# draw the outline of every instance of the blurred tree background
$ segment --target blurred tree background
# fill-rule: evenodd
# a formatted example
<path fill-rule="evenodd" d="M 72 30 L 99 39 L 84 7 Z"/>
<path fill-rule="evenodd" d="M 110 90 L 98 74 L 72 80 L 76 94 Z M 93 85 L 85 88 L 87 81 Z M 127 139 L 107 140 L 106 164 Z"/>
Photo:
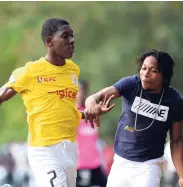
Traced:
<path fill-rule="evenodd" d="M 183 94 L 183 88 L 182 81 L 183 77 L 182 72 L 183 65 L 182 61 L 183 57 L 183 18 L 182 14 L 183 6 L 183 2 L 0 2 L 0 49 L 1 53 L 0 64 L 0 85 L 3 85 L 8 79 L 14 69 L 25 64 L 28 61 L 35 60 L 45 55 L 45 49 L 40 36 L 41 26 L 44 21 L 51 17 L 58 17 L 63 18 L 69 21 L 75 33 L 76 48 L 76 52 L 73 59 L 81 68 L 81 79 L 89 80 L 90 86 L 90 93 L 93 93 L 104 87 L 109 86 L 123 77 L 136 73 L 135 59 L 149 48 L 156 48 L 164 50 L 170 53 L 176 62 L 176 66 L 172 85 Z M 26 113 L 20 97 L 18 95 L 9 102 L 4 103 L 0 110 L 0 143 L 17 140 L 26 140 L 27 134 Z M 101 137 L 113 138 L 121 110 L 121 99 L 116 100 L 116 107 L 108 114 L 102 117 L 102 126 L 100 130 Z"/>

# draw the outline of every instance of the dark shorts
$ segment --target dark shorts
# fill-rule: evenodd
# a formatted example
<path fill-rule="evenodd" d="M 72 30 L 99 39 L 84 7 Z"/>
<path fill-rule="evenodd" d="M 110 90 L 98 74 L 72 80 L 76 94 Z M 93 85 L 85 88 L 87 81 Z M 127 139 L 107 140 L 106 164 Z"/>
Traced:
<path fill-rule="evenodd" d="M 107 181 L 107 177 L 102 170 L 101 167 L 99 167 L 95 169 L 82 169 L 77 171 L 76 187 L 88 187 L 95 186 L 102 187 L 106 187 Z"/>

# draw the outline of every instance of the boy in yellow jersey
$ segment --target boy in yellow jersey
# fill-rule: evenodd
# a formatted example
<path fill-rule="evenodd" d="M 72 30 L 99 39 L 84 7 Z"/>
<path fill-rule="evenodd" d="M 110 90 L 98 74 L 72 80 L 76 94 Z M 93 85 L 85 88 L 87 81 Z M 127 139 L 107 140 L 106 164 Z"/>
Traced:
<path fill-rule="evenodd" d="M 76 146 L 75 144 L 77 128 L 82 115 L 76 108 L 76 97 L 78 90 L 78 78 L 80 71 L 78 66 L 73 61 L 69 60 L 72 56 L 74 52 L 74 44 L 73 31 L 66 20 L 56 18 L 52 18 L 45 21 L 42 26 L 41 36 L 46 47 L 46 56 L 35 61 L 26 63 L 26 65 L 15 70 L 12 74 L 8 82 L 0 90 L 0 104 L 13 97 L 16 93 L 20 93 L 25 105 L 27 114 L 27 119 L 29 127 L 28 144 L 28 152 L 29 162 L 37 181 L 38 187 L 76 187 Z M 109 100 L 103 103 L 102 110 L 103 113 L 108 111 L 114 106 L 109 106 Z"/>

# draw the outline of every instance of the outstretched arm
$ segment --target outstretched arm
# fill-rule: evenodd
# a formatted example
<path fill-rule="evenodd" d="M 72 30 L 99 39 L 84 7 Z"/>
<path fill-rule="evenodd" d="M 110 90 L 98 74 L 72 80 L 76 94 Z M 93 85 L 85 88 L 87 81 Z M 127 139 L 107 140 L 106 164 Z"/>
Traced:
<path fill-rule="evenodd" d="M 111 87 L 107 87 L 101 90 L 95 94 L 92 95 L 87 98 L 85 102 L 85 107 L 86 107 L 84 112 L 86 123 L 88 119 L 93 127 L 93 121 L 94 119 L 98 127 L 99 126 L 100 126 L 99 116 L 110 111 L 114 106 L 114 104 L 112 105 L 110 105 L 111 100 L 117 98 L 121 96 L 114 86 L 109 86 Z"/>
<path fill-rule="evenodd" d="M 112 95 L 113 99 L 120 97 L 120 94 L 119 93 L 114 86 L 109 86 L 111 87 L 107 87 L 101 90 L 95 94 L 92 95 L 87 98 L 85 104 L 86 107 L 92 105 L 94 105 L 100 102 L 100 101 L 104 101 L 104 99 L 109 99 Z"/>
<path fill-rule="evenodd" d="M 12 97 L 16 95 L 17 92 L 13 89 L 11 88 L 6 87 L 6 85 L 5 85 L 1 87 L 0 90 L 0 106 L 1 104 L 2 103 L 7 100 L 11 99 Z"/>
<path fill-rule="evenodd" d="M 179 177 L 179 183 L 180 187 L 183 187 L 183 167 L 182 146 L 182 129 L 183 121 L 181 122 L 174 122 L 173 126 L 172 124 L 172 129 L 170 131 L 170 146 L 172 158 L 174 164 L 178 175 Z"/>

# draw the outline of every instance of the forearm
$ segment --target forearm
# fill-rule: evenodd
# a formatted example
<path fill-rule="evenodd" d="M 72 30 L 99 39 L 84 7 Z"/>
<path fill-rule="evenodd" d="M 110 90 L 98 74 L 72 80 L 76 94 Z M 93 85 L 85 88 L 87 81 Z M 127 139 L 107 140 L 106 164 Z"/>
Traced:
<path fill-rule="evenodd" d="M 171 150 L 172 159 L 178 175 L 180 177 L 178 178 L 183 178 L 183 164 L 182 149 L 182 143 L 181 139 L 175 142 L 171 142 L 170 146 Z"/>
<path fill-rule="evenodd" d="M 5 85 L 1 87 L 0 90 L 0 105 L 5 101 L 9 100 L 10 99 L 15 95 L 16 95 L 16 91 L 14 89 L 6 87 L 6 85 Z"/>
<path fill-rule="evenodd" d="M 120 94 L 119 93 L 114 86 L 109 86 L 111 87 L 107 87 L 101 90 L 95 94 L 94 94 L 90 96 L 86 99 L 85 104 L 86 108 L 88 106 L 95 105 L 95 104 L 100 102 L 101 101 L 105 101 L 103 100 L 108 99 L 112 96 L 113 96 L 112 100 L 113 99 L 120 97 Z"/>
<path fill-rule="evenodd" d="M 92 105 L 93 103 L 93 105 L 100 102 L 102 99 L 102 95 L 100 94 L 94 94 L 90 96 L 86 99 L 85 104 L 85 106 Z"/>
<path fill-rule="evenodd" d="M 1 102 L 2 104 L 4 100 L 3 95 L 6 88 L 5 85 L 1 87 L 0 90 L 0 104 L 1 106 Z"/>

